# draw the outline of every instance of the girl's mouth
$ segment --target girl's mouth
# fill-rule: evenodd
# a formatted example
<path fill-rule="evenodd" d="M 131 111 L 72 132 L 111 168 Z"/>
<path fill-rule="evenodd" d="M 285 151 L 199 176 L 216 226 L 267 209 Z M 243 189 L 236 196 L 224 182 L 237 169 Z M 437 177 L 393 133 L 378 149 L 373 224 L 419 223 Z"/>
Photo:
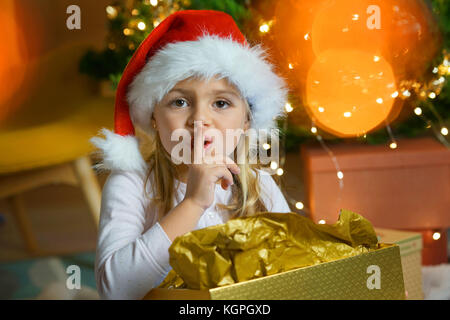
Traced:
<path fill-rule="evenodd" d="M 212 144 L 212 141 L 204 141 L 204 149 L 208 149 L 211 144 Z"/>
<path fill-rule="evenodd" d="M 212 144 L 213 143 L 213 139 L 211 137 L 205 136 L 204 145 L 204 149 L 208 149 Z M 192 138 L 191 141 L 191 149 L 195 148 L 194 147 L 194 138 Z"/>

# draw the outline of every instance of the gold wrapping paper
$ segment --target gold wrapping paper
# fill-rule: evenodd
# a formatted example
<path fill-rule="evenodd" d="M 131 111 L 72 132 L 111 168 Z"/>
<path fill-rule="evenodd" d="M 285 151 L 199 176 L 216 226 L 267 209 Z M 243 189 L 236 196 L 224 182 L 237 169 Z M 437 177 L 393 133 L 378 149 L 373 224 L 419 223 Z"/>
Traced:
<path fill-rule="evenodd" d="M 250 217 L 246 217 L 229 220 L 227 223 L 189 232 L 182 236 L 176 238 L 169 249 L 171 270 L 158 288 L 168 288 L 209 289 L 245 281 L 298 268 L 349 257 L 374 250 L 378 248 L 378 242 L 376 234 L 370 222 L 361 216 L 348 210 L 341 210 L 339 219 L 334 225 L 316 224 L 311 220 L 295 213 L 278 213 L 264 212 Z"/>

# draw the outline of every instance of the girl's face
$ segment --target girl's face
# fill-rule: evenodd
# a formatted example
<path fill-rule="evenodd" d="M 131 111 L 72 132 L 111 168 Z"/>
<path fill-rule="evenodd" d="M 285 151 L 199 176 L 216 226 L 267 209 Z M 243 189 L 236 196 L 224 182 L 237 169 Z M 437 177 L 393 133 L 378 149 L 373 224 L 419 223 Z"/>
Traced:
<path fill-rule="evenodd" d="M 230 155 L 235 149 L 238 143 L 238 139 L 229 139 L 233 143 L 228 142 L 228 147 L 227 149 L 226 135 L 227 129 L 240 129 L 245 132 L 249 127 L 249 122 L 247 106 L 236 87 L 224 79 L 213 78 L 208 82 L 204 80 L 195 78 L 189 78 L 177 83 L 175 87 L 165 95 L 161 102 L 156 105 L 152 117 L 152 124 L 155 125 L 165 149 L 170 155 L 172 150 L 180 141 L 171 141 L 172 132 L 177 129 L 183 129 L 187 130 L 192 138 L 194 137 L 194 121 L 196 121 L 198 128 L 201 120 L 203 132 L 208 135 L 205 131 L 212 129 L 211 133 L 216 130 L 220 131 L 223 140 L 221 145 L 225 148 L 223 151 Z"/>

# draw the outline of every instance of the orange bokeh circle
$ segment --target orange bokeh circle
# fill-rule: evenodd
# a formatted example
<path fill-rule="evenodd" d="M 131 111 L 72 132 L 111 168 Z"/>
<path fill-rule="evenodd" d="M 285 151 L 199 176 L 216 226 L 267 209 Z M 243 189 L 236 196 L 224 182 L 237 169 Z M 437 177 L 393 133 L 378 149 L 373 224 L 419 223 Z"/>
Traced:
<path fill-rule="evenodd" d="M 352 0 L 342 0 L 338 1 L 325 1 L 315 17 L 311 29 L 313 50 L 316 56 L 329 49 L 356 49 L 370 52 L 375 54 L 380 54 L 383 47 L 383 42 L 387 40 L 389 33 L 387 26 L 390 19 L 390 11 L 385 0 L 360 0 L 356 1 Z"/>
<path fill-rule="evenodd" d="M 376 56 L 367 52 L 356 50 L 332 49 L 324 52 L 316 58 L 308 72 L 306 84 L 306 92 L 307 110 L 310 116 L 318 127 L 329 132 L 341 137 L 352 137 L 365 134 L 387 119 L 392 109 L 397 90 L 393 70 L 383 57 Z"/>

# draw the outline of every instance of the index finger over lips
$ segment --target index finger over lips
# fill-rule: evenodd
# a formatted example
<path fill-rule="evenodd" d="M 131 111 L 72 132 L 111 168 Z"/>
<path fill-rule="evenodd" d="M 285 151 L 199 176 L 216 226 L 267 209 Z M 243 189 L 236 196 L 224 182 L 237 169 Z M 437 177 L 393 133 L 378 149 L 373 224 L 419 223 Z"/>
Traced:
<path fill-rule="evenodd" d="M 240 169 L 239 167 L 230 157 L 226 156 L 225 159 L 225 163 L 228 169 L 230 169 L 231 172 L 235 174 L 239 174 L 240 173 Z"/>
<path fill-rule="evenodd" d="M 228 156 L 226 156 L 222 153 L 212 154 L 211 151 L 206 151 L 204 157 L 205 163 L 210 164 L 220 165 L 224 165 L 234 174 L 238 174 L 240 173 L 240 169 L 238 165 Z"/>
<path fill-rule="evenodd" d="M 194 164 L 199 164 L 203 163 L 204 151 L 204 147 L 203 126 L 203 122 L 201 121 L 195 121 L 194 130 L 194 146 L 193 150 L 194 154 Z"/>

